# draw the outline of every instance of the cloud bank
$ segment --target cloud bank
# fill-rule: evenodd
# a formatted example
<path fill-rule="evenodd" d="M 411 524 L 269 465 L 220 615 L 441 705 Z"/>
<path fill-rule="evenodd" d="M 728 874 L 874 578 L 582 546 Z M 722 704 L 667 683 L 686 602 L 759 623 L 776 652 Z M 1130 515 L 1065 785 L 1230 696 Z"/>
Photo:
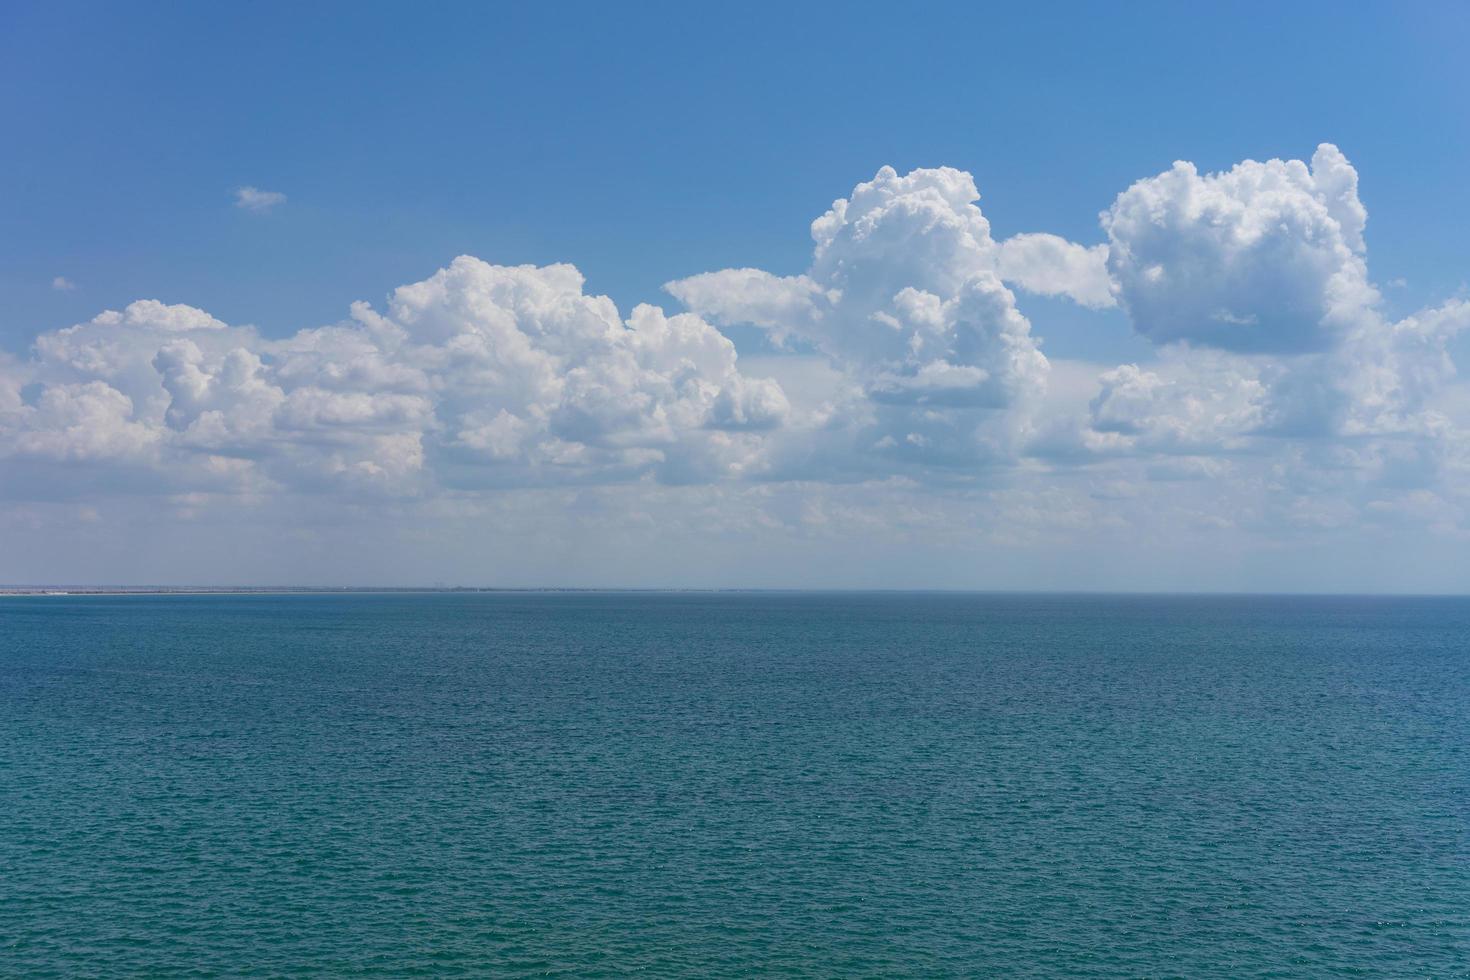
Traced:
<path fill-rule="evenodd" d="M 1269 540 L 1355 528 L 1415 526 L 1458 538 L 1470 531 L 1470 399 L 1456 376 L 1449 343 L 1470 321 L 1470 304 L 1455 300 L 1397 319 L 1387 316 L 1367 265 L 1367 217 L 1352 164 L 1327 143 L 1308 160 L 1245 161 L 1216 174 L 1183 162 L 1125 188 L 1101 215 L 1098 242 L 1076 243 L 1044 232 L 994 239 L 971 175 L 951 168 L 879 171 L 811 222 L 811 263 L 794 274 L 739 267 L 669 282 L 677 312 L 646 304 L 621 312 L 608 297 L 588 295 L 574 266 L 498 266 L 466 255 L 375 305 L 355 303 L 344 321 L 272 339 L 189 306 L 146 299 L 38 337 L 29 353 L 0 356 L 0 489 L 12 516 L 36 505 L 74 504 L 96 514 L 109 501 L 157 500 L 191 519 L 214 508 L 256 507 L 287 500 L 402 515 L 561 493 L 601 493 L 608 520 L 644 520 L 629 499 L 674 493 L 722 535 L 778 527 L 794 533 L 902 534 L 959 523 L 990 540 L 1024 544 L 1033 534 L 1167 536 L 1186 526 Z M 1043 349 L 1023 308 L 1029 295 L 1065 297 L 1085 309 L 1119 308 L 1156 355 L 1144 364 L 1086 364 Z M 782 354 L 743 360 L 720 328 L 756 326 Z M 266 211 L 285 195 L 241 187 L 238 206 Z"/>

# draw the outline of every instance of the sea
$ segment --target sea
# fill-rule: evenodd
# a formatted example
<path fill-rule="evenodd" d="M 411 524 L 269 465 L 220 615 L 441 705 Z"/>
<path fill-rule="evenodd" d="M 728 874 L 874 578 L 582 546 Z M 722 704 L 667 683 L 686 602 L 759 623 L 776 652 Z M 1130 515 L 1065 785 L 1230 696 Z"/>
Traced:
<path fill-rule="evenodd" d="M 0 976 L 1072 977 L 1449 977 L 1470 975 L 1470 600 L 1457 598 L 604 592 L 539 593 L 37 596 L 0 598 Z"/>

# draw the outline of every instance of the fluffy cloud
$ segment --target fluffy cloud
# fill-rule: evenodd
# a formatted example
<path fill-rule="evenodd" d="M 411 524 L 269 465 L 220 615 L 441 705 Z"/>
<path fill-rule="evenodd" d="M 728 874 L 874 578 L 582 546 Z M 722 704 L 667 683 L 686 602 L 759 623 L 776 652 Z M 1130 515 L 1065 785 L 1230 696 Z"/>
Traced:
<path fill-rule="evenodd" d="M 572 265 L 502 267 L 465 256 L 375 306 L 358 302 L 344 321 L 271 339 L 192 307 L 145 300 L 37 338 L 28 357 L 0 356 L 0 493 L 36 506 L 123 496 L 161 501 L 193 521 L 218 500 L 256 508 L 278 498 L 334 519 L 452 513 L 527 515 L 489 500 L 533 499 L 638 537 L 667 519 L 641 500 L 684 500 L 687 533 L 807 535 L 825 540 L 886 531 L 933 543 L 963 523 L 972 543 L 1021 547 L 1088 534 L 1170 546 L 1179 535 L 1258 534 L 1264 539 L 1431 525 L 1443 537 L 1463 533 L 1470 503 L 1470 396 L 1456 377 L 1449 344 L 1470 322 L 1470 303 L 1453 301 L 1398 319 L 1386 315 L 1368 272 L 1366 221 L 1355 170 L 1335 147 L 1321 146 L 1310 161 L 1247 161 L 1216 175 L 1183 163 L 1125 189 L 1101 216 L 1102 244 L 1079 244 L 1045 233 L 994 239 L 970 175 L 950 168 L 878 172 L 811 223 L 811 262 L 797 276 L 737 267 L 668 283 L 687 313 L 643 305 L 621 312 L 608 297 L 589 295 Z M 1117 306 L 1153 352 L 1128 364 L 1087 364 L 1042 348 L 1022 310 L 1027 294 L 1067 297 L 1088 310 Z M 779 353 L 741 359 L 718 325 L 757 325 Z"/>
<path fill-rule="evenodd" d="M 1108 270 L 1117 284 L 1119 299 L 1140 333 L 1157 342 L 1182 341 L 1239 352 L 1295 353 L 1326 349 L 1351 328 L 1359 311 L 1377 301 L 1367 279 L 1363 235 L 1366 213 L 1356 195 L 1357 175 L 1336 147 L 1325 144 L 1317 150 L 1310 167 L 1301 161 L 1242 162 L 1226 173 L 1200 175 L 1192 163 L 1180 162 L 1164 174 L 1138 182 L 1119 196 L 1102 220 L 1109 239 Z"/>
<path fill-rule="evenodd" d="M 305 488 L 344 483 L 399 495 L 422 493 L 440 484 L 466 486 L 619 480 L 650 474 L 674 481 L 720 479 L 760 470 L 766 434 L 785 423 L 790 407 L 778 383 L 740 374 L 733 343 L 698 317 L 640 305 L 625 322 L 608 298 L 584 295 L 580 273 L 570 266 L 506 268 L 463 257 L 427 280 L 397 289 L 382 313 L 358 303 L 350 321 L 270 342 L 191 307 L 142 301 L 37 339 L 30 363 L 9 365 L 0 416 L 0 456 L 89 461 L 151 453 L 172 478 L 219 469 L 214 460 L 235 459 L 234 475 Z"/>
<path fill-rule="evenodd" d="M 365 329 L 381 339 L 380 347 L 423 374 L 436 396 L 436 450 L 456 467 L 461 480 L 475 467 L 489 468 L 483 479 L 513 463 L 517 470 L 504 476 L 512 482 L 593 478 L 666 467 L 684 472 L 698 457 L 712 479 L 759 464 L 759 432 L 781 426 L 788 406 L 778 385 L 739 374 L 733 343 L 692 314 L 669 317 L 656 307 L 640 306 L 623 322 L 610 299 L 583 295 L 581 275 L 570 266 L 504 268 L 463 257 L 428 280 L 396 290 L 383 316 L 360 307 L 354 312 Z"/>
<path fill-rule="evenodd" d="M 42 391 L 35 405 L 22 407 L 12 424 L 12 452 L 19 457 L 33 456 L 56 460 L 105 460 L 134 458 L 149 453 L 158 443 L 158 431 L 133 420 L 133 404 L 126 395 L 100 380 L 85 383 L 50 385 Z"/>
<path fill-rule="evenodd" d="M 1244 448 L 1246 437 L 1256 431 L 1263 422 L 1265 389 L 1259 378 L 1241 372 L 1228 362 L 1191 359 L 1162 362 L 1149 371 L 1131 363 L 1105 372 L 1099 377 L 1100 389 L 1090 404 L 1092 427 L 1099 432 L 1115 434 L 1123 437 L 1108 448 L 1172 453 L 1225 452 Z"/>
<path fill-rule="evenodd" d="M 946 167 L 901 175 L 886 167 L 812 223 L 813 259 L 805 275 L 781 277 L 755 269 L 733 269 L 669 283 L 666 289 L 695 312 L 724 324 L 749 323 L 764 328 L 779 345 L 813 347 L 850 378 L 860 397 L 842 412 L 846 425 L 826 425 L 814 436 L 825 441 L 843 440 L 852 465 L 871 466 L 870 458 L 889 458 L 908 465 L 957 467 L 1012 458 L 1029 424 L 1029 410 L 1045 387 L 1048 365 L 1012 295 L 997 273 L 997 250 L 970 175 Z"/>
<path fill-rule="evenodd" d="M 1116 305 L 1112 282 L 1107 267 L 1109 252 L 1107 244 L 1084 247 L 1055 235 L 1037 233 L 1016 235 L 1000 244 L 997 274 L 1027 291 L 1043 295 L 1065 296 L 1086 307 L 1100 309 Z"/>
<path fill-rule="evenodd" d="M 1092 405 L 1095 429 L 1151 436 L 1132 440 L 1138 446 L 1156 445 L 1161 434 L 1201 433 L 1205 423 L 1234 445 L 1245 436 L 1313 440 L 1391 438 L 1442 440 L 1453 425 L 1432 407 L 1438 393 L 1455 375 L 1446 343 L 1470 321 L 1467 305 L 1457 301 L 1393 322 L 1380 311 L 1380 295 L 1369 279 L 1365 234 L 1367 212 L 1357 195 L 1358 175 L 1338 148 L 1323 143 L 1309 161 L 1244 161 L 1225 173 L 1201 175 L 1185 162 L 1128 188 L 1101 217 L 1109 238 L 1107 263 L 1120 302 L 1137 332 L 1158 344 L 1174 371 L 1193 371 L 1187 383 L 1166 382 L 1136 368 L 1121 368 L 1103 378 L 1104 391 Z"/>

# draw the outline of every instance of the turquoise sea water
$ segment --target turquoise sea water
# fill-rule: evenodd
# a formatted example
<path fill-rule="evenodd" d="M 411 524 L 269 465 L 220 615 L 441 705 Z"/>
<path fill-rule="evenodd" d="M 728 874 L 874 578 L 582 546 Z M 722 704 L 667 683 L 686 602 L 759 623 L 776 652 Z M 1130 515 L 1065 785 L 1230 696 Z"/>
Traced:
<path fill-rule="evenodd" d="M 0 975 L 421 975 L 1154 976 L 1461 976 L 1470 971 L 1470 601 L 1449 599 L 1068 597 L 927 595 L 444 595 L 35 598 L 0 599 Z"/>

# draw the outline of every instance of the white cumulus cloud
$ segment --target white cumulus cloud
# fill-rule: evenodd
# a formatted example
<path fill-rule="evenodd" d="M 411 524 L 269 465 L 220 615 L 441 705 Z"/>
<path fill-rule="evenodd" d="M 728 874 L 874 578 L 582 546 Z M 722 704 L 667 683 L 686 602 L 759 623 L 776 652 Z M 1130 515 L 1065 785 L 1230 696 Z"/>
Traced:
<path fill-rule="evenodd" d="M 1240 352 L 1295 353 L 1330 348 L 1352 325 L 1357 312 L 1377 299 L 1367 279 L 1363 235 L 1366 213 L 1356 195 L 1357 175 L 1336 147 L 1324 143 L 1309 165 L 1299 160 L 1244 161 L 1225 173 L 1201 175 L 1191 163 L 1179 162 L 1163 174 L 1140 181 L 1120 195 L 1102 219 L 1109 238 L 1108 268 L 1117 285 L 1119 298 L 1138 332 L 1157 342 L 1181 341 Z"/>
<path fill-rule="evenodd" d="M 1086 538 L 1104 555 L 1125 547 L 1187 548 L 1427 529 L 1444 542 L 1470 534 L 1470 389 L 1456 374 L 1451 342 L 1470 325 L 1470 303 L 1454 299 L 1401 318 L 1388 315 L 1369 274 L 1367 220 L 1354 167 L 1327 143 L 1306 160 L 1245 161 L 1216 174 L 1183 162 L 1123 189 L 1101 216 L 1102 243 L 1081 244 L 1040 232 L 995 240 L 971 175 L 957 169 L 879 170 L 811 222 L 811 261 L 791 276 L 751 267 L 712 271 L 667 283 L 685 313 L 644 304 L 622 311 L 609 297 L 589 294 L 573 265 L 501 266 L 466 255 L 331 324 L 270 338 L 191 306 L 145 299 L 37 337 L 26 355 L 0 354 L 0 517 L 13 525 L 45 510 L 103 525 L 112 508 L 147 517 L 147 501 L 194 523 L 222 513 L 243 526 L 309 512 L 317 525 L 374 521 L 507 521 L 530 541 L 558 535 L 570 552 L 586 534 L 639 543 L 676 540 L 842 541 L 869 535 L 936 549 L 1058 547 Z M 1124 364 L 1084 363 L 1042 346 L 1024 310 L 1028 295 L 1064 296 L 1087 310 L 1116 306 L 1152 349 Z M 750 324 L 764 330 L 774 350 L 743 358 L 719 327 Z M 242 187 L 240 206 L 265 211 L 285 197 Z"/>
<path fill-rule="evenodd" d="M 10 365 L 0 416 L 0 456 L 82 461 L 155 453 L 162 483 L 219 482 L 217 458 L 236 459 L 235 476 L 302 488 L 341 483 L 382 493 L 418 495 L 443 487 L 616 481 L 650 475 L 679 482 L 726 479 L 763 467 L 765 435 L 785 424 L 790 405 L 777 382 L 740 373 L 733 344 L 699 317 L 640 305 L 625 321 L 608 298 L 583 294 L 581 275 L 572 266 L 500 267 L 464 256 L 430 278 L 395 290 L 383 312 L 358 303 L 350 321 L 271 342 L 188 306 L 142 301 L 37 339 L 31 362 Z M 31 403 L 21 396 L 23 388 L 39 392 Z"/>
<path fill-rule="evenodd" d="M 827 356 L 849 378 L 861 398 L 845 410 L 839 424 L 826 426 L 815 436 L 827 443 L 816 453 L 832 461 L 850 450 L 854 465 L 872 466 L 864 457 L 888 457 L 906 464 L 954 467 L 1010 458 L 1028 424 L 1028 410 L 1045 387 L 1048 365 L 1012 295 L 996 272 L 996 249 L 971 176 L 955 169 L 916 170 L 903 176 L 887 166 L 812 223 L 812 266 L 801 276 L 782 277 L 754 269 L 732 269 L 672 282 L 665 288 L 695 312 L 721 323 L 750 323 L 766 329 L 779 344 L 809 346 Z M 837 449 L 838 440 L 850 440 L 850 447 Z"/>
<path fill-rule="evenodd" d="M 1107 245 L 1083 246 L 1051 234 L 1032 233 L 1013 236 L 1000 244 L 998 272 L 1002 279 L 1014 283 L 1026 291 L 1043 295 L 1065 296 L 1086 307 L 1098 309 L 1117 305 L 1107 266 L 1109 250 Z"/>

